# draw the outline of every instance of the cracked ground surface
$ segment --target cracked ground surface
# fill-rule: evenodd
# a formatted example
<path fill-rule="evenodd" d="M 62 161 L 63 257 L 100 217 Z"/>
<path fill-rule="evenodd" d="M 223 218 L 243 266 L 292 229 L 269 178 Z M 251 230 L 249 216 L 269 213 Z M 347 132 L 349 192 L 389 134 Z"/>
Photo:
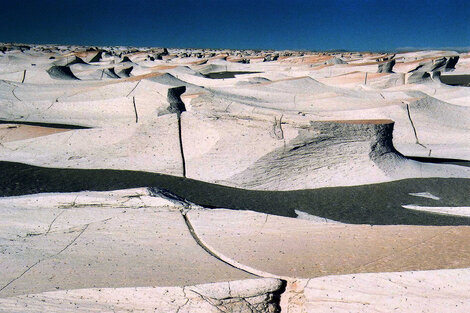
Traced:
<path fill-rule="evenodd" d="M 2 250 L 0 256 L 2 269 L 0 297 L 48 291 L 100 287 L 165 286 L 180 286 L 255 277 L 231 267 L 217 260 L 199 247 L 191 236 L 179 211 L 172 203 L 163 201 L 163 206 L 148 206 L 137 198 L 125 198 L 106 204 L 106 198 L 94 199 L 94 203 L 79 203 L 88 197 L 69 196 L 68 202 L 57 203 L 54 208 L 48 200 L 49 196 L 35 198 L 30 198 L 35 207 L 18 207 L 12 210 L 11 205 L 16 200 L 2 201 L 0 211 L 3 218 L 13 222 L 8 225 L 2 225 Z M 130 206 L 129 199 L 136 203 L 136 207 Z"/>
<path fill-rule="evenodd" d="M 328 311 L 332 305 L 336 308 L 354 308 L 374 313 L 376 307 L 388 307 L 371 295 L 380 289 L 382 300 L 407 309 L 421 308 L 425 303 L 436 306 L 455 305 L 460 313 L 467 309 L 465 288 L 469 270 L 455 270 L 421 271 L 431 269 L 469 267 L 470 253 L 466 247 L 470 233 L 466 227 L 372 226 L 323 223 L 273 216 L 247 211 L 207 210 L 165 192 L 165 196 L 144 188 L 110 192 L 87 192 L 64 194 L 50 194 L 4 198 L 0 200 L 0 216 L 12 222 L 1 227 L 2 237 L 1 264 L 7 269 L 1 274 L 0 312 L 33 312 L 46 311 L 76 312 L 131 311 L 137 307 L 146 312 L 277 312 L 280 304 L 285 312 L 295 312 L 304 308 L 307 312 Z M 429 298 L 429 294 L 438 294 L 441 289 L 446 291 L 443 302 L 438 302 L 439 297 Z M 279 279 L 264 280 L 263 277 L 276 277 L 287 281 L 287 286 L 281 288 Z M 191 222 L 193 235 L 181 215 L 182 210 Z M 295 236 L 311 238 L 308 242 L 298 240 Z M 212 225 L 223 227 L 224 233 L 218 232 Z M 421 281 L 433 281 L 423 288 Z M 210 281 L 219 283 L 193 286 Z M 324 275 L 355 273 L 330 277 Z M 436 251 L 441 251 L 441 257 L 434 257 Z"/>

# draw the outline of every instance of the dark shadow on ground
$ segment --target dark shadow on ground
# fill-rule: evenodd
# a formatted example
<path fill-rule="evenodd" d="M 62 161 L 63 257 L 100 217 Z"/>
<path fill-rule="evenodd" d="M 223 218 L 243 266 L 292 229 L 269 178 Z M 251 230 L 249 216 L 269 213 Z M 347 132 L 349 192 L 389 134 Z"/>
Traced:
<path fill-rule="evenodd" d="M 240 71 L 226 71 L 222 72 L 215 72 L 202 75 L 207 78 L 214 79 L 221 79 L 234 78 L 237 76 L 235 75 L 247 74 L 251 74 L 262 73 L 260 72 Z"/>
<path fill-rule="evenodd" d="M 444 225 L 470 225 L 470 218 L 435 214 L 404 209 L 402 204 L 412 204 L 424 206 L 470 206 L 470 179 L 444 178 L 409 179 L 385 183 L 347 187 L 337 187 L 290 191 L 256 191 L 233 188 L 184 178 L 145 172 L 118 170 L 66 169 L 45 168 L 10 162 L 0 162 L 0 196 L 16 196 L 28 194 L 51 192 L 75 192 L 87 190 L 100 191 L 152 186 L 166 189 L 177 195 L 194 203 L 211 208 L 225 208 L 241 210 L 248 210 L 290 217 L 296 217 L 294 210 L 300 210 L 310 214 L 346 223 L 367 224 Z M 412 196 L 408 194 L 420 192 L 428 192 L 440 198 L 440 201 Z"/>
<path fill-rule="evenodd" d="M 440 78 L 441 82 L 448 85 L 457 86 L 466 86 L 466 87 L 470 86 L 470 75 L 466 74 L 461 74 L 463 75 L 441 75 Z"/>
<path fill-rule="evenodd" d="M 91 127 L 82 126 L 78 125 L 63 124 L 53 123 L 33 122 L 23 121 L 18 121 L 0 120 L 0 124 L 15 124 L 33 126 L 46 127 L 50 128 L 67 129 L 90 129 Z"/>
<path fill-rule="evenodd" d="M 455 159 L 445 158 L 424 157 L 413 156 L 406 156 L 406 158 L 424 163 L 445 164 L 457 165 L 461 166 L 470 167 L 470 161 L 466 160 Z"/>

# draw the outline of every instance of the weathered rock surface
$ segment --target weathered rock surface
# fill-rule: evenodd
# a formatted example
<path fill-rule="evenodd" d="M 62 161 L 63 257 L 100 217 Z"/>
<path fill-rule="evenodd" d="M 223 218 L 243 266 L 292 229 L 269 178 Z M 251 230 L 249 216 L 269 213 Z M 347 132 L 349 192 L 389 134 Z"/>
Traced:
<path fill-rule="evenodd" d="M 407 83 L 413 83 L 420 82 L 427 79 L 433 79 L 440 76 L 441 72 L 450 70 L 454 69 L 459 59 L 459 56 L 452 56 L 448 57 L 443 57 L 438 59 L 434 59 L 424 62 L 419 65 L 414 69 L 407 73 L 406 80 Z"/>
<path fill-rule="evenodd" d="M 470 227 L 466 226 L 459 227 L 393 226 L 334 224 L 287 218 L 251 212 L 236 212 L 228 210 L 194 211 L 187 213 L 198 237 L 222 258 L 241 264 L 249 271 L 266 277 L 299 278 L 310 278 L 328 275 L 360 273 L 427 270 L 449 268 L 470 268 L 470 249 L 466 248 L 470 233 Z M 217 225 L 224 230 L 223 234 L 211 225 Z"/>
<path fill-rule="evenodd" d="M 275 313 L 280 312 L 279 299 L 279 292 L 282 286 L 281 281 L 274 279 L 252 279 L 250 280 L 232 281 L 221 283 L 204 284 L 192 286 L 178 287 L 145 287 L 123 288 L 98 288 L 48 292 L 4 298 L 0 298 L 0 312 L 90 312 L 133 312 L 137 311 L 148 312 L 185 312 L 189 313 L 232 312 L 248 313 L 257 312 Z"/>
<path fill-rule="evenodd" d="M 393 67 L 395 64 L 396 63 L 394 59 L 387 61 L 378 65 L 378 73 L 393 73 Z"/>
<path fill-rule="evenodd" d="M 189 232 L 178 207 L 166 200 L 149 196 L 146 190 L 136 189 L 116 192 L 86 192 L 74 194 L 47 194 L 35 196 L 0 198 L 0 211 L 1 219 L 8 222 L 0 226 L 2 248 L 0 258 L 2 269 L 0 276 L 0 298 L 25 294 L 33 294 L 50 291 L 89 288 L 109 288 L 159 286 L 182 286 L 203 283 L 250 278 L 254 276 L 223 263 L 205 252 L 194 240 Z"/>
<path fill-rule="evenodd" d="M 419 51 L 386 55 L 378 53 L 232 50 L 57 46 L 0 44 L 0 197 L 0 215 L 0 312 L 91 312 L 95 311 L 220 312 L 356 312 L 399 311 L 468 312 L 469 240 L 470 119 L 469 54 L 450 51 Z M 454 75 L 448 86 L 439 79 L 441 73 Z"/>

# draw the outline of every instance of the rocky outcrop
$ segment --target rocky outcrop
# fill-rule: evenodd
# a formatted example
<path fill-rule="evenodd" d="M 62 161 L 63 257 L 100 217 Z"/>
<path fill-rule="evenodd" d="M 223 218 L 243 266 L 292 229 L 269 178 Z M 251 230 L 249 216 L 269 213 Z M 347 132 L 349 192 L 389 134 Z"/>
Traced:
<path fill-rule="evenodd" d="M 283 285 L 281 281 L 276 279 L 252 279 L 179 287 L 156 287 L 116 288 L 102 288 L 82 289 L 48 292 L 24 295 L 0 299 L 1 311 L 30 313 L 35 312 L 52 312 L 60 308 L 60 312 L 88 312 L 98 310 L 102 312 L 114 311 L 123 312 L 131 312 L 138 311 L 164 313 L 215 313 L 226 312 L 249 313 L 276 313 L 281 312 L 280 303 L 280 295 Z"/>
<path fill-rule="evenodd" d="M 163 56 L 165 56 L 169 55 L 167 48 L 163 48 L 163 51 L 157 52 L 154 56 L 154 58 L 158 60 L 162 60 Z"/>
<path fill-rule="evenodd" d="M 242 280 L 223 283 L 201 285 L 187 288 L 189 294 L 193 293 L 202 297 L 204 301 L 208 302 L 216 309 L 215 312 L 236 312 L 245 313 L 259 312 L 274 313 L 281 312 L 279 303 L 280 301 L 280 293 L 282 292 L 283 284 L 281 280 L 267 278 L 263 279 Z M 197 310 L 190 312 L 198 312 Z"/>
<path fill-rule="evenodd" d="M 103 76 L 104 74 L 107 78 L 116 79 L 122 78 L 118 75 L 117 75 L 114 69 L 115 68 L 109 68 L 101 70 L 103 71 Z"/>
<path fill-rule="evenodd" d="M 340 58 L 336 57 L 334 57 L 332 58 L 325 63 L 326 64 L 330 65 L 339 64 L 347 64 L 347 62 L 346 62 Z"/>
<path fill-rule="evenodd" d="M 426 82 L 443 72 L 452 70 L 459 59 L 455 51 L 414 51 L 392 55 L 374 53 L 192 49 L 135 48 L 131 47 L 29 46 L 0 43 L 0 157 L 0 312 L 101 312 L 105 311 L 210 312 L 281 312 L 354 311 L 421 311 L 424 307 L 437 312 L 468 311 L 469 270 L 437 271 L 470 267 L 470 220 L 468 191 L 470 187 L 469 88 Z M 457 70 L 459 77 L 469 69 L 469 54 L 463 53 Z M 405 72 L 409 81 L 423 85 L 405 85 Z M 433 270 L 425 275 L 415 272 Z"/>
<path fill-rule="evenodd" d="M 417 83 L 440 76 L 441 72 L 448 71 L 454 69 L 459 59 L 459 56 L 452 56 L 448 57 L 443 57 L 435 59 L 421 63 L 414 69 L 408 72 L 405 76 L 405 83 Z"/>
<path fill-rule="evenodd" d="M 67 67 L 74 64 L 87 64 L 84 60 L 77 56 L 75 56 L 73 60 L 67 63 L 65 66 L 67 66 Z"/>
<path fill-rule="evenodd" d="M 169 113 L 175 113 L 179 116 L 182 112 L 186 111 L 185 105 L 182 101 L 181 99 L 181 95 L 186 91 L 186 87 L 184 86 L 178 86 L 180 87 L 169 88 L 167 94 L 167 99 L 170 105 L 167 109 Z"/>
<path fill-rule="evenodd" d="M 452 56 L 454 57 L 449 57 L 446 64 L 445 69 L 446 71 L 455 69 L 455 66 L 459 60 L 459 56 Z"/>
<path fill-rule="evenodd" d="M 232 177 L 229 181 L 237 186 L 252 189 L 274 189 L 281 190 L 310 188 L 328 181 L 332 184 L 332 179 L 337 175 L 341 175 L 344 182 L 359 182 L 361 176 L 366 175 L 371 179 L 380 180 L 387 176 L 390 168 L 404 157 L 396 151 L 392 143 L 393 122 L 389 120 L 370 120 L 368 121 L 334 121 L 326 122 L 316 121 L 310 123 L 310 127 L 299 130 L 299 135 L 284 146 L 269 153 L 258 160 L 246 170 Z M 327 168 L 329 174 L 324 173 Z M 344 179 L 345 175 L 349 178 Z"/>
<path fill-rule="evenodd" d="M 47 72 L 51 78 L 59 80 L 80 80 L 73 73 L 68 66 L 53 66 L 47 70 Z"/>
<path fill-rule="evenodd" d="M 393 56 L 389 58 L 384 58 L 378 65 L 378 69 L 377 73 L 393 73 L 393 66 L 394 66 L 396 62 L 394 58 L 394 56 Z"/>
<path fill-rule="evenodd" d="M 118 71 L 117 74 L 120 78 L 126 78 L 131 76 L 131 71 L 132 73 L 133 68 L 131 65 L 130 67 L 124 68 Z"/>
<path fill-rule="evenodd" d="M 103 52 L 104 51 L 99 51 L 88 61 L 91 62 L 100 62 L 102 58 Z"/>

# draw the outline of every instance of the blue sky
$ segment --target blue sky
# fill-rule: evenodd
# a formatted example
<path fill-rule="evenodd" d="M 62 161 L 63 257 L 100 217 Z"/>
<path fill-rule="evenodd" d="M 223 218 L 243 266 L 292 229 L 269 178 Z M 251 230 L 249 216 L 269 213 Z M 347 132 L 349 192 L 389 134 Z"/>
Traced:
<path fill-rule="evenodd" d="M 341 49 L 363 51 L 376 51 L 391 50 L 403 47 L 424 48 L 457 47 L 470 47 L 470 0 L 431 0 L 427 1 L 399 0 L 335 0 L 331 1 L 279 0 L 224 0 L 200 1 L 176 0 L 172 1 L 154 0 L 115 1 L 107 0 L 23 0 L 1 0 L 0 18 L 3 23 L 0 29 L 0 42 L 45 43 L 91 45 L 112 45 L 209 48 L 318 50 Z"/>

